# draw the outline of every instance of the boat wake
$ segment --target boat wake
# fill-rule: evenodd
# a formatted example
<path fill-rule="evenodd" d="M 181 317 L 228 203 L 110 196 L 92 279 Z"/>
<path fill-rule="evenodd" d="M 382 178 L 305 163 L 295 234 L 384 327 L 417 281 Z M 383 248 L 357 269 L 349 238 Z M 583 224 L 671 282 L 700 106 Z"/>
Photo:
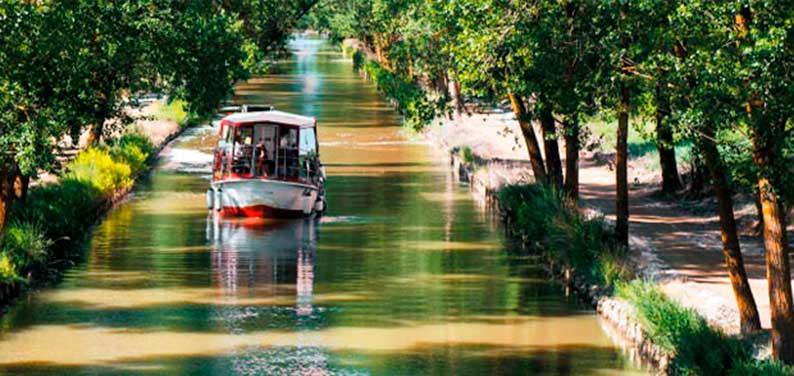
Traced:
<path fill-rule="evenodd" d="M 364 217 L 360 216 L 324 216 L 320 219 L 320 223 L 326 224 L 339 223 L 363 223 L 368 221 L 368 219 Z"/>
<path fill-rule="evenodd" d="M 192 149 L 172 148 L 162 154 L 164 162 L 160 168 L 164 170 L 185 172 L 190 173 L 195 173 L 210 174 L 212 170 L 213 155 Z"/>

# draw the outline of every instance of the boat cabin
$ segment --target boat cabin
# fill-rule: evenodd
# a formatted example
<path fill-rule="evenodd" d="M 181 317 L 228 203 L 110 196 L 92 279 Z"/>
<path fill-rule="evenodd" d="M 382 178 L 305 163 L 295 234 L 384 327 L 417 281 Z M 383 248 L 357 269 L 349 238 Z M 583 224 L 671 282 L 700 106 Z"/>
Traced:
<path fill-rule="evenodd" d="M 215 161 L 213 171 L 213 181 L 236 179 L 262 179 L 290 181 L 318 185 L 320 176 L 319 147 L 317 139 L 315 119 L 278 111 L 236 113 L 226 117 L 220 122 L 219 135 L 220 139 L 215 152 Z"/>

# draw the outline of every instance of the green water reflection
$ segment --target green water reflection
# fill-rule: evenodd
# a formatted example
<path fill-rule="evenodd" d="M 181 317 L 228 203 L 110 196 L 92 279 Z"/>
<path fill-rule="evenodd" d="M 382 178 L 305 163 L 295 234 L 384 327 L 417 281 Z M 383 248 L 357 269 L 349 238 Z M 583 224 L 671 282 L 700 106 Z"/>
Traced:
<path fill-rule="evenodd" d="M 137 189 L 133 198 L 115 211 L 96 229 L 85 261 L 69 271 L 61 285 L 32 295 L 15 305 L 2 319 L 0 346 L 0 373 L 43 373 L 338 374 L 595 374 L 637 372 L 603 332 L 595 315 L 562 294 L 528 259 L 508 254 L 497 226 L 450 177 L 437 152 L 400 128 L 398 115 L 378 96 L 374 88 L 351 72 L 351 65 L 320 39 L 296 39 L 293 58 L 280 64 L 278 73 L 239 85 L 236 101 L 271 103 L 280 109 L 319 117 L 321 154 L 328 167 L 329 214 L 322 219 L 287 222 L 219 221 L 206 215 L 204 196 L 208 177 L 206 153 L 213 147 L 212 128 L 193 129 L 168 150 L 161 167 Z"/>

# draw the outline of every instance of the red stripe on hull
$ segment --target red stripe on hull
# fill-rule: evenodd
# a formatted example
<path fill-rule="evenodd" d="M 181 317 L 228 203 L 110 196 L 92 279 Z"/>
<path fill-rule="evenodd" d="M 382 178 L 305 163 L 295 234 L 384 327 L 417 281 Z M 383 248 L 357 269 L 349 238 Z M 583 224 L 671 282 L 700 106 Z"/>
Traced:
<path fill-rule="evenodd" d="M 241 207 L 225 207 L 220 211 L 221 216 L 228 217 L 238 217 L 261 218 L 276 218 L 280 219 L 295 218 L 299 218 L 307 216 L 302 210 L 294 210 L 278 209 L 263 205 L 256 205 L 258 206 Z"/>

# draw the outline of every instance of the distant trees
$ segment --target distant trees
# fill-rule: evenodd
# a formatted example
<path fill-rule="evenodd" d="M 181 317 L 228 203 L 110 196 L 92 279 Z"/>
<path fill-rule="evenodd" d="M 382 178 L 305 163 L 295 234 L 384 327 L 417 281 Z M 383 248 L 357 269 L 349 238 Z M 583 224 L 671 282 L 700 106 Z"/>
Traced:
<path fill-rule="evenodd" d="M 628 246 L 628 211 L 627 136 L 632 116 L 654 119 L 662 191 L 673 194 L 683 187 L 673 147 L 682 140 L 694 144 L 694 158 L 705 162 L 718 204 L 725 259 L 740 312 L 743 333 L 759 331 L 761 323 L 744 268 L 733 209 L 733 191 L 740 187 L 755 192 L 762 221 L 772 313 L 774 355 L 787 363 L 794 363 L 794 303 L 791 296 L 785 213 L 793 192 L 791 163 L 794 152 L 794 80 L 794 4 L 785 0 L 765 0 L 672 2 L 660 0 L 614 1 L 511 1 L 489 0 L 448 1 L 376 0 L 320 0 L 314 24 L 338 38 L 356 37 L 373 47 L 388 68 L 429 83 L 444 71 L 457 82 L 462 93 L 492 100 L 508 99 L 520 125 L 536 179 L 562 188 L 572 197 L 578 197 L 578 158 L 582 135 L 580 121 L 600 111 L 615 114 L 618 121 L 616 160 L 617 208 L 616 230 L 622 244 Z M 558 138 L 566 140 L 565 169 L 555 151 Z M 540 136 L 530 124 L 540 121 Z"/>
<path fill-rule="evenodd" d="M 94 1 L 78 0 L 26 2 L 10 0 L 1 0 L 0 6 L 0 232 L 5 225 L 9 205 L 26 190 L 27 181 L 40 170 L 53 168 L 55 145 L 67 135 L 76 138 L 90 126 L 93 142 L 101 142 L 107 124 L 124 124 L 123 99 L 141 91 L 159 91 L 187 101 L 190 111 L 198 115 L 209 115 L 231 92 L 234 82 L 245 78 L 260 65 L 263 58 L 283 45 L 293 25 L 317 1 L 246 1 L 206 2 L 179 0 Z"/>

